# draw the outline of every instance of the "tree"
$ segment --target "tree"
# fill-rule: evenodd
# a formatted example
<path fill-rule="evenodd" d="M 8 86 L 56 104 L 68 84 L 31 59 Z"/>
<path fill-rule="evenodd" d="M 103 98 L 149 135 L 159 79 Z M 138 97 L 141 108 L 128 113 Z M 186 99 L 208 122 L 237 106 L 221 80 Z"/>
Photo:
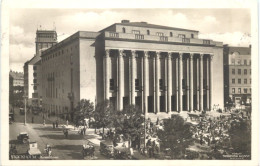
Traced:
<path fill-rule="evenodd" d="M 74 121 L 76 125 L 80 125 L 79 124 L 82 120 L 84 123 L 84 119 L 87 118 L 91 119 L 92 116 L 93 118 L 94 108 L 94 103 L 89 100 L 83 99 L 78 103 L 78 104 L 75 110 L 74 115 Z"/>
<path fill-rule="evenodd" d="M 229 131 L 231 145 L 235 153 L 241 153 L 246 155 L 250 155 L 251 153 L 251 126 L 250 121 L 242 119 L 238 119 L 240 120 L 235 120 L 231 123 L 231 127 Z"/>
<path fill-rule="evenodd" d="M 178 158 L 182 158 L 182 156 L 185 152 L 185 149 L 193 142 L 192 137 L 193 133 L 192 132 L 191 124 L 185 123 L 184 119 L 180 116 L 179 115 L 175 115 L 170 119 L 166 120 L 164 123 L 164 129 L 157 132 L 158 134 L 159 139 L 162 141 L 162 147 L 171 149 L 172 157 Z"/>
<path fill-rule="evenodd" d="M 144 116 L 142 115 L 142 111 L 137 107 L 133 105 L 131 105 L 126 107 L 125 107 L 121 113 L 121 111 L 116 113 L 114 117 L 115 117 L 114 121 L 114 124 L 116 131 L 117 134 L 123 134 L 125 138 L 129 139 L 129 143 L 130 145 L 132 141 L 137 139 L 140 140 L 140 137 L 143 132 L 144 128 L 143 130 Z"/>
<path fill-rule="evenodd" d="M 113 122 L 114 118 L 113 118 L 115 114 L 115 110 L 113 104 L 107 100 L 103 102 L 97 104 L 96 109 L 94 113 L 95 124 L 95 128 L 99 128 L 102 127 L 103 129 L 103 135 L 104 133 L 104 128 L 109 128 L 113 127 Z"/>

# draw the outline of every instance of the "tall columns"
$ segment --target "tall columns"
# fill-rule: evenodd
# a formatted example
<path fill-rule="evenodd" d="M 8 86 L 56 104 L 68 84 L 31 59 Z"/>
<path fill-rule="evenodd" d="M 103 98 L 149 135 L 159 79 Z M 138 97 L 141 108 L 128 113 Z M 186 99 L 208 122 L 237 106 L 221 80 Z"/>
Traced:
<path fill-rule="evenodd" d="M 123 80 L 122 65 L 123 61 L 122 63 L 123 58 L 124 50 L 119 50 L 118 61 L 118 68 L 117 66 L 118 72 L 118 92 L 117 90 L 118 94 L 117 96 L 118 100 L 117 98 L 118 104 L 117 103 L 118 107 L 118 110 L 122 110 L 123 108 L 123 99 L 122 92 L 123 94 L 123 89 L 122 84 L 123 86 Z"/>
<path fill-rule="evenodd" d="M 179 107 L 178 112 L 181 112 L 183 108 L 182 101 L 182 96 L 183 92 L 182 87 L 183 71 L 182 57 L 183 53 L 179 53 L 179 62 L 178 66 L 179 70 L 178 75 L 179 78 L 178 79 L 179 82 L 178 83 L 179 90 L 178 97 L 179 105 L 178 103 Z"/>
<path fill-rule="evenodd" d="M 210 71 L 209 66 L 209 61 L 210 57 L 206 56 L 206 101 L 203 102 L 206 102 L 206 109 L 209 110 L 209 90 L 210 92 L 209 87 L 210 82 L 209 73 L 209 69 Z"/>
<path fill-rule="evenodd" d="M 156 52 L 155 57 L 155 102 L 156 104 L 155 113 L 158 113 L 160 108 L 159 105 L 159 60 L 160 52 Z"/>
<path fill-rule="evenodd" d="M 193 111 L 193 53 L 191 53 L 190 55 L 189 62 L 190 60 L 189 67 L 190 65 L 189 69 L 190 77 L 189 83 L 190 87 L 190 94 L 189 99 L 190 97 L 190 104 L 189 102 L 190 106 L 190 109 L 188 110 Z"/>
<path fill-rule="evenodd" d="M 131 95 L 130 93 L 131 99 L 131 103 L 129 104 L 134 105 L 135 105 L 135 72 L 136 68 L 135 65 L 136 67 L 135 62 L 136 52 L 135 50 L 131 50 L 131 66 L 130 70 L 131 76 L 131 82 L 130 80 L 131 84 Z"/>
<path fill-rule="evenodd" d="M 209 110 L 212 110 L 212 81 L 213 83 L 212 78 L 212 72 L 213 74 L 212 69 L 212 64 L 213 54 L 210 54 L 209 61 L 209 79 L 210 77 L 209 82 Z"/>
<path fill-rule="evenodd" d="M 190 97 L 190 84 L 189 79 L 190 81 L 190 76 L 189 67 L 190 69 L 189 62 L 189 58 L 187 58 L 186 63 L 186 81 L 187 79 L 186 84 L 186 103 L 187 111 L 191 110 L 189 109 L 190 105 L 190 101 L 189 103 Z"/>
<path fill-rule="evenodd" d="M 172 84 L 172 72 L 171 57 L 172 53 L 170 52 L 168 52 L 167 59 L 167 94 L 164 95 L 167 95 L 167 110 L 169 114 L 171 111 L 171 100 Z M 166 76 L 166 73 L 165 74 Z"/>
<path fill-rule="evenodd" d="M 200 90 L 199 88 L 200 92 L 200 94 L 199 107 L 201 112 L 203 109 L 203 54 L 200 54 L 200 77 L 199 75 L 200 79 L 200 84 L 199 82 L 200 86 Z"/>
<path fill-rule="evenodd" d="M 143 64 L 143 98 L 144 112 L 147 113 L 148 113 L 148 99 L 147 101 L 148 95 L 148 85 L 149 87 L 148 76 L 147 78 L 148 74 L 148 64 L 147 66 L 148 59 L 147 61 L 148 55 L 148 51 L 144 51 L 143 62 L 142 66 Z"/>
<path fill-rule="evenodd" d="M 108 48 L 106 51 L 105 49 L 105 53 L 103 61 L 104 65 L 104 69 L 103 67 L 104 71 L 104 100 L 109 100 L 109 65 L 108 67 L 109 63 L 108 65 L 109 61 L 109 57 L 110 51 Z"/>
<path fill-rule="evenodd" d="M 179 58 L 176 57 L 175 61 L 176 71 L 176 94 L 175 92 L 176 100 L 176 111 L 180 110 L 179 109 L 179 80 L 178 82 L 179 78 Z"/>

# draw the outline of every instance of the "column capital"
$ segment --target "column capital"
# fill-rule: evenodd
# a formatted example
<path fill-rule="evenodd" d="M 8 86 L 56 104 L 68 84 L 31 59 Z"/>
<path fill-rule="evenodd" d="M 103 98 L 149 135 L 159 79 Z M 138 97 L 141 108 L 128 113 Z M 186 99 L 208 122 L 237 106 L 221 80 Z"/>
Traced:
<path fill-rule="evenodd" d="M 155 56 L 155 58 L 159 58 L 161 52 L 159 51 L 154 52 L 156 53 Z"/>
<path fill-rule="evenodd" d="M 167 54 L 167 58 L 170 59 L 171 59 L 172 52 L 168 52 Z"/>
<path fill-rule="evenodd" d="M 110 53 L 110 49 L 106 49 L 105 52 L 105 57 L 109 57 Z"/>
<path fill-rule="evenodd" d="M 125 55 L 124 50 L 118 50 L 119 52 L 119 56 L 124 56 Z"/>
<path fill-rule="evenodd" d="M 212 58 L 213 60 L 214 54 L 209 54 L 209 59 L 211 62 Z"/>
<path fill-rule="evenodd" d="M 136 50 L 131 50 L 131 57 L 134 58 L 135 58 L 137 53 L 136 54 Z"/>
<path fill-rule="evenodd" d="M 149 51 L 144 51 L 144 57 L 147 58 L 149 57 Z"/>
<path fill-rule="evenodd" d="M 200 59 L 202 59 L 204 55 L 205 54 L 201 53 L 199 55 Z"/>
<path fill-rule="evenodd" d="M 189 55 L 191 62 L 193 60 L 194 54 L 195 53 L 190 53 L 190 57 Z"/>
<path fill-rule="evenodd" d="M 179 58 L 181 61 L 183 54 L 183 52 L 179 52 Z"/>

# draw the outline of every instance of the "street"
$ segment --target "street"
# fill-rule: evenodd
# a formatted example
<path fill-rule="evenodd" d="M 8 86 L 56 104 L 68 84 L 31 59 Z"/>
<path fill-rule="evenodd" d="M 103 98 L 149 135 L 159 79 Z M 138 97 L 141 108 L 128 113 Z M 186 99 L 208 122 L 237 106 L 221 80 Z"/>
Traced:
<path fill-rule="evenodd" d="M 27 147 L 17 142 L 17 135 L 21 132 L 28 132 L 29 136 L 30 142 L 36 141 L 38 145 L 38 148 L 44 156 L 44 151 L 46 144 L 51 145 L 52 149 L 52 155 L 57 158 L 61 160 L 83 159 L 81 153 L 82 145 L 87 143 L 89 140 L 95 144 L 95 159 L 107 159 L 106 157 L 99 154 L 99 140 L 98 136 L 94 134 L 94 130 L 90 129 L 86 131 L 86 135 L 82 135 L 78 134 L 78 131 L 73 129 L 69 130 L 68 138 L 65 138 L 61 125 L 57 128 L 53 129 L 53 127 L 50 120 L 46 120 L 47 122 L 45 127 L 42 122 L 42 117 L 39 115 L 34 115 L 34 123 L 31 123 L 32 115 L 27 113 L 27 122 L 24 126 L 24 115 L 20 115 L 19 110 L 16 108 L 14 111 L 15 122 L 10 125 L 10 144 L 16 144 L 18 154 L 26 153 Z"/>

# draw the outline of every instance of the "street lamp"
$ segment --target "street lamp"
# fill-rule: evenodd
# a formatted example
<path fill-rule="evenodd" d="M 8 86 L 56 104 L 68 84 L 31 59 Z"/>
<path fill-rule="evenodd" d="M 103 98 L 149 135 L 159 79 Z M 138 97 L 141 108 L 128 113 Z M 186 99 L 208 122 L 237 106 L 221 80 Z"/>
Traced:
<path fill-rule="evenodd" d="M 24 97 L 23 95 L 24 99 L 24 108 L 25 106 L 24 110 L 25 114 L 24 119 L 24 125 L 26 125 L 26 111 L 27 113 L 26 106 L 26 100 L 27 96 L 26 95 L 26 90 L 24 93 Z"/>

